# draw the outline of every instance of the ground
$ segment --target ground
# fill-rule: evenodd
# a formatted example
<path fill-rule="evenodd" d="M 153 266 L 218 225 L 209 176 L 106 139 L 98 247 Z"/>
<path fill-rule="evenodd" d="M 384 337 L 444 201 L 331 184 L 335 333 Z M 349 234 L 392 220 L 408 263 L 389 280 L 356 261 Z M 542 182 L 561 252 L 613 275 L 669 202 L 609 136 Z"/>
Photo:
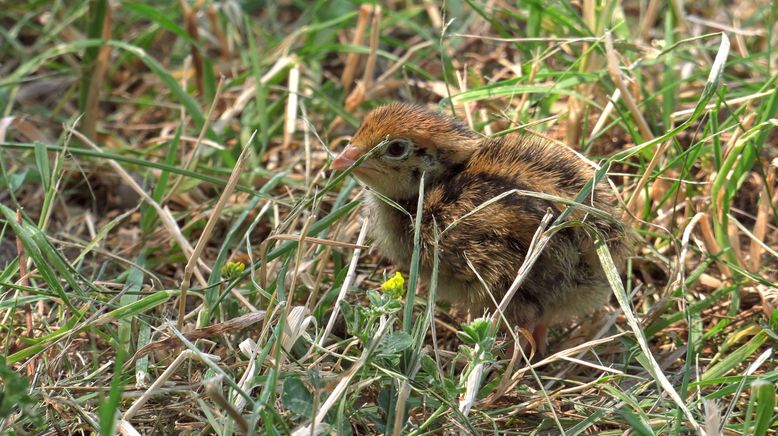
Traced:
<path fill-rule="evenodd" d="M 133 434 L 291 433 L 400 434 L 496 433 L 517 434 L 774 434 L 778 305 L 777 120 L 778 42 L 775 4 L 767 1 L 626 1 L 526 2 L 478 1 L 360 3 L 353 1 L 180 1 L 176 3 L 95 0 L 88 2 L 11 2 L 0 11 L 0 292 L 2 347 L 0 417 L 3 434 Z M 605 170 L 637 241 L 624 281 L 614 281 L 612 302 L 596 314 L 552 329 L 549 356 L 529 362 L 505 360 L 505 334 L 447 304 L 427 304 L 429 290 L 380 257 L 360 235 L 362 186 L 349 176 L 330 171 L 329 164 L 369 109 L 390 101 L 414 101 L 458 116 L 480 133 L 497 136 L 516 131 L 569 145 Z"/>

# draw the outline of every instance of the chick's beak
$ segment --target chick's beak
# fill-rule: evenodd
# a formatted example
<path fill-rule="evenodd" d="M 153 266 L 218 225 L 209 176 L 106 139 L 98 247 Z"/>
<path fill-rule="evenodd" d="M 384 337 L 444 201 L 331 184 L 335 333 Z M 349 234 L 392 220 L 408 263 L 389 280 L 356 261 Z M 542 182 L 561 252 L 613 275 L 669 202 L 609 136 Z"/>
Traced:
<path fill-rule="evenodd" d="M 341 171 L 345 170 L 351 166 L 361 157 L 363 153 L 359 148 L 352 144 L 348 144 L 346 148 L 338 155 L 332 163 L 331 166 L 334 170 Z"/>

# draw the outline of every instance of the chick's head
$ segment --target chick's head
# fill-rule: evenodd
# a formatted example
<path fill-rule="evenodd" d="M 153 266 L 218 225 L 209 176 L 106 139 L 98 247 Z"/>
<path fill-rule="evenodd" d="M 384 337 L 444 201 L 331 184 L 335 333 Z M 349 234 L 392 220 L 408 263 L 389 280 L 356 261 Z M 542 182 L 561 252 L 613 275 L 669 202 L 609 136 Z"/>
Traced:
<path fill-rule="evenodd" d="M 395 200 L 409 199 L 417 195 L 422 173 L 427 183 L 450 175 L 471 156 L 478 143 L 478 135 L 457 120 L 421 106 L 408 104 L 391 104 L 375 109 L 368 113 L 350 143 L 332 163 L 332 169 L 345 170 L 367 155 L 363 161 L 352 170 L 354 175 L 377 192 Z"/>

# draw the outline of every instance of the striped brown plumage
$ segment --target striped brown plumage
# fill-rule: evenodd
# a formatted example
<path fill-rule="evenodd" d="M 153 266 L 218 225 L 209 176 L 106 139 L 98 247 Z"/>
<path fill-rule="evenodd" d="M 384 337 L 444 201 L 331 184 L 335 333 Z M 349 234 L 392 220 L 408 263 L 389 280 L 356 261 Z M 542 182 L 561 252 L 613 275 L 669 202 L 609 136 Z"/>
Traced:
<path fill-rule="evenodd" d="M 524 259 L 536 229 L 548 209 L 557 217 L 566 205 L 531 196 L 511 194 L 465 218 L 460 219 L 485 202 L 511 190 L 533 191 L 573 200 L 595 173 L 593 169 L 570 149 L 534 137 L 512 134 L 493 139 L 481 137 L 457 120 L 421 106 L 398 103 L 380 107 L 367 114 L 348 147 L 333 161 L 333 168 L 343 171 L 370 150 L 373 154 L 353 170 L 353 174 L 369 187 L 365 207 L 371 223 L 374 242 L 385 256 L 401 268 L 408 268 L 413 248 L 413 236 L 420 179 L 424 173 L 425 188 L 421 224 L 421 278 L 428 282 L 432 266 L 435 223 L 439 231 L 459 220 L 439 241 L 439 259 L 438 294 L 440 298 L 466 307 L 475 315 L 496 310 L 491 295 L 499 302 L 511 285 Z M 607 301 L 610 290 L 586 226 L 603 234 L 616 264 L 621 267 L 627 254 L 625 229 L 616 222 L 577 210 L 569 218 L 575 222 L 554 235 L 509 305 L 506 314 L 508 320 L 533 332 L 541 351 L 545 348 L 547 326 L 595 311 Z M 584 203 L 616 217 L 616 200 L 605 184 L 599 183 Z M 383 200 L 382 195 L 394 201 L 408 212 L 401 211 Z M 486 284 L 486 289 L 468 264 L 468 259 Z"/>

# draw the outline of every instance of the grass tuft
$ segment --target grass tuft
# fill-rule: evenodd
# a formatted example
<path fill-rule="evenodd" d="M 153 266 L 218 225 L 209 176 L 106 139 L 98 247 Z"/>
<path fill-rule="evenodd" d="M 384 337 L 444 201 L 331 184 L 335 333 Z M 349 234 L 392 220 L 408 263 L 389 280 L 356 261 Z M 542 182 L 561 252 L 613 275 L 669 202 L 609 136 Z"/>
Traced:
<path fill-rule="evenodd" d="M 0 328 L 4 335 L 0 360 L 0 432 L 4 434 L 116 433 L 281 434 L 724 434 L 769 435 L 778 431 L 776 403 L 778 320 L 778 68 L 775 3 L 766 0 L 722 2 L 527 1 L 384 2 L 379 5 L 348 0 L 299 2 L 98 2 L 10 2 L 0 13 Z M 347 173 L 329 171 L 329 164 L 369 109 L 394 99 L 439 106 L 488 136 L 524 133 L 570 146 L 593 164 L 598 182 L 609 183 L 624 207 L 624 217 L 609 217 L 632 226 L 637 242 L 625 278 L 618 275 L 604 243 L 598 253 L 615 293 L 612 303 L 590 317 L 553 327 L 548 356 L 523 356 L 523 333 L 499 331 L 501 310 L 476 320 L 436 299 L 441 255 L 436 248 L 431 285 L 419 285 L 420 215 L 416 217 L 411 271 L 399 271 L 369 247 L 368 219 L 360 217 L 362 186 Z M 590 184 L 574 202 L 524 190 L 502 194 L 539 197 L 568 207 L 561 218 L 538 228 L 532 251 L 538 252 L 574 209 L 603 214 L 578 203 L 591 193 Z M 514 292 L 534 259 L 518 273 Z M 436 242 L 446 237 L 450 227 L 437 229 Z"/>

